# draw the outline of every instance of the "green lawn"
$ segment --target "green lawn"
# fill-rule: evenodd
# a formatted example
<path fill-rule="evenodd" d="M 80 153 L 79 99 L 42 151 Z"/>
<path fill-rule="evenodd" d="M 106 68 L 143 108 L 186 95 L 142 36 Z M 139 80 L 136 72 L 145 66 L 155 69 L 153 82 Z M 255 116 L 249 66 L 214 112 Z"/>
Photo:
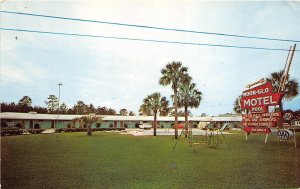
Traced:
<path fill-rule="evenodd" d="M 112 133 L 96 132 L 90 138 L 84 133 L 67 133 L 43 135 L 13 136 L 1 138 L 1 184 L 3 188 L 277 188 L 288 187 L 293 188 L 300 187 L 300 133 L 297 133 L 299 147 L 295 149 L 292 142 L 279 143 L 275 136 L 270 136 L 268 145 L 263 143 L 264 135 L 253 135 L 246 142 L 244 134 L 240 133 L 225 137 L 231 142 L 230 147 L 224 143 L 217 149 L 207 148 L 205 144 L 197 145 L 195 154 L 193 148 L 189 148 L 184 138 L 180 140 L 175 150 L 171 150 L 175 143 L 172 136 L 160 136 L 156 137 L 150 136 L 136 137 L 128 135 L 121 135 Z"/>

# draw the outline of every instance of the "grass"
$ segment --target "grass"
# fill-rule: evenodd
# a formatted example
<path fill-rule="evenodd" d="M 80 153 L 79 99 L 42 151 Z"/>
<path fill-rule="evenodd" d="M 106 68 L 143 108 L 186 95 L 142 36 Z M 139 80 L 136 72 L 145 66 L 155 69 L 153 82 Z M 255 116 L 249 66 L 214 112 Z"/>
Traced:
<path fill-rule="evenodd" d="M 207 148 L 205 144 L 197 145 L 195 149 L 189 148 L 184 138 L 180 140 L 176 148 L 172 150 L 175 143 L 171 136 L 160 136 L 156 137 L 150 136 L 137 137 L 112 133 L 94 132 L 92 137 L 87 137 L 85 133 L 67 133 L 44 135 L 14 136 L 1 138 L 1 184 L 3 188 L 279 188 L 288 187 L 293 188 L 300 187 L 300 148 L 295 149 L 292 142 L 279 142 L 275 136 L 269 137 L 269 142 L 264 144 L 264 135 L 251 135 L 249 140 L 245 142 L 245 136 L 240 133 L 226 137 L 230 142 L 230 147 L 224 143 L 217 149 Z M 300 133 L 298 133 L 298 144 L 300 145 Z"/>

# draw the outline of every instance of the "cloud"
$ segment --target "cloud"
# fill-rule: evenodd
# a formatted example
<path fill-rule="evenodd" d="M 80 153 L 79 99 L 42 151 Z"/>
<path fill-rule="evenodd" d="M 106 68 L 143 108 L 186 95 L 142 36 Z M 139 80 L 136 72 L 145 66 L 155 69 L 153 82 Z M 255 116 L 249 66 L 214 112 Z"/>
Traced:
<path fill-rule="evenodd" d="M 3 84 L 17 84 L 15 83 L 22 84 L 20 83 L 28 84 L 32 84 L 44 79 L 47 79 L 48 75 L 48 73 L 45 69 L 38 67 L 35 65 L 29 63 L 25 64 L 14 64 L 2 63 L 1 70 L 2 80 Z"/>
<path fill-rule="evenodd" d="M 5 63 L 1 63 L 1 74 L 2 80 L 1 84 L 3 85 L 7 84 L 22 83 L 27 83 L 31 82 L 31 80 L 24 70 L 21 68 L 17 66 L 10 64 Z"/>

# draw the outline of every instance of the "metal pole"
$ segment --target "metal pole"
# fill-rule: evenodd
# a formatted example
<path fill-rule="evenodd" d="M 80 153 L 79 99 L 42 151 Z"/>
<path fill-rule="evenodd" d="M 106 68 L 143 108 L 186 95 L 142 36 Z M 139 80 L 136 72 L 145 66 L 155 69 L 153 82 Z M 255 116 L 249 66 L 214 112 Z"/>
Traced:
<path fill-rule="evenodd" d="M 297 147 L 297 141 L 296 137 L 295 126 L 293 129 L 294 134 L 293 132 L 294 136 L 294 143 L 296 149 Z"/>
<path fill-rule="evenodd" d="M 268 137 L 269 134 L 266 134 L 265 141 L 265 145 L 267 143 Z"/>
<path fill-rule="evenodd" d="M 296 46 L 296 43 L 295 45 L 291 47 L 289 52 L 288 57 L 286 64 L 286 71 L 285 69 L 282 77 L 283 78 L 282 81 L 281 86 L 280 84 L 279 92 L 284 92 L 286 86 L 285 85 L 285 84 L 287 80 L 290 68 L 292 61 Z"/>
<path fill-rule="evenodd" d="M 58 121 L 60 110 L 60 88 L 62 85 L 62 83 L 59 83 L 58 85 L 59 89 L 58 102 L 58 112 L 57 116 L 56 129 L 58 132 L 57 127 L 58 129 Z"/>
<path fill-rule="evenodd" d="M 292 47 L 291 45 L 290 47 L 286 61 L 285 66 L 283 70 L 283 75 L 281 77 L 278 90 L 277 92 L 281 92 L 280 91 L 282 87 L 282 85 L 284 78 L 286 70 L 286 69 L 289 59 Z"/>

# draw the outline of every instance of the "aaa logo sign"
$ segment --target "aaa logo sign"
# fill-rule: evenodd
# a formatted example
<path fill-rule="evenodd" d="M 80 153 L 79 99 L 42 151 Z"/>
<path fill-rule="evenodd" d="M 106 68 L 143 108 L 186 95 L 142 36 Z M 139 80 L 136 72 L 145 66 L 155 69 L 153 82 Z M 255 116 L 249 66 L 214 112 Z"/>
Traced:
<path fill-rule="evenodd" d="M 292 138 L 293 136 L 293 132 L 291 130 L 285 129 L 284 130 L 280 130 L 277 132 L 277 136 L 281 139 L 284 140 L 288 140 Z"/>

